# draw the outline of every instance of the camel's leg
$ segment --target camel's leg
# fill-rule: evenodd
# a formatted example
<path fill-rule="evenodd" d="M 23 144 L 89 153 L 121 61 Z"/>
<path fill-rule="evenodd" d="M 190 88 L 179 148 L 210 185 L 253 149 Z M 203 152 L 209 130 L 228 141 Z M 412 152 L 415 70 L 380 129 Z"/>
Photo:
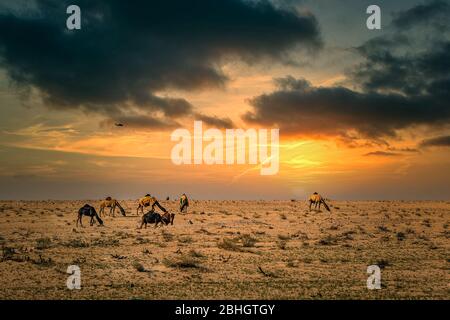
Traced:
<path fill-rule="evenodd" d="M 139 210 L 141 207 L 141 205 L 139 204 L 136 211 L 137 215 L 138 217 L 139 215 Z"/>
<path fill-rule="evenodd" d="M 310 199 L 309 204 L 309 211 L 311 211 L 311 208 L 312 202 Z"/>
<path fill-rule="evenodd" d="M 80 215 L 79 213 L 76 221 L 76 227 L 78 227 L 79 222 L 81 219 L 80 220 Z"/>
<path fill-rule="evenodd" d="M 83 229 L 82 220 L 82 215 L 79 215 L 77 222 L 77 227 L 78 225 L 78 219 L 80 223 L 80 225 Z"/>
<path fill-rule="evenodd" d="M 104 208 L 105 207 L 100 207 L 99 214 L 100 217 L 102 217 L 103 212 Z"/>
<path fill-rule="evenodd" d="M 110 207 L 110 211 L 109 215 L 111 216 L 111 214 L 114 218 L 115 214 L 114 212 L 115 206 L 114 205 Z"/>

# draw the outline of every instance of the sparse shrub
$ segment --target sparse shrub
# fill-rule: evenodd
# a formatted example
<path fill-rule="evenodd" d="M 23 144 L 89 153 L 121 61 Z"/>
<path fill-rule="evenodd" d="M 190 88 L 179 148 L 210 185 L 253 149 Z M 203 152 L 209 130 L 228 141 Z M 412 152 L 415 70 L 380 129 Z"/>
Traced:
<path fill-rule="evenodd" d="M 298 267 L 298 264 L 293 260 L 288 260 L 288 262 L 286 264 L 287 267 L 289 267 L 293 268 Z"/>
<path fill-rule="evenodd" d="M 134 261 L 132 264 L 133 267 L 139 272 L 146 272 L 146 270 L 144 266 L 139 262 L 138 261 Z"/>
<path fill-rule="evenodd" d="M 119 240 L 117 239 L 107 239 L 97 238 L 99 239 L 94 239 L 91 244 L 94 246 L 106 247 L 109 246 L 116 246 L 120 244 Z"/>
<path fill-rule="evenodd" d="M 205 257 L 202 253 L 197 251 L 193 249 L 189 251 L 189 255 L 195 258 L 201 258 Z"/>
<path fill-rule="evenodd" d="M 171 259 L 166 258 L 162 261 L 167 267 L 176 268 L 202 268 L 199 264 L 198 260 L 191 256 L 183 256 L 177 259 Z"/>
<path fill-rule="evenodd" d="M 40 238 L 36 240 L 36 249 L 41 250 L 47 249 L 51 247 L 51 243 L 52 243 L 51 239 L 47 237 L 43 237 L 45 238 Z"/>
<path fill-rule="evenodd" d="M 43 258 L 40 254 L 39 257 L 40 258 L 36 260 L 32 260 L 32 261 L 34 264 L 46 267 L 50 267 L 54 265 L 54 264 L 53 260 L 49 257 L 48 259 Z"/>
<path fill-rule="evenodd" d="M 396 235 L 398 240 L 401 241 L 405 240 L 406 236 L 403 232 L 398 232 Z"/>
<path fill-rule="evenodd" d="M 303 258 L 303 262 L 307 264 L 308 264 L 312 263 L 312 259 L 310 258 Z"/>
<path fill-rule="evenodd" d="M 3 246 L 2 249 L 2 261 L 12 260 L 14 255 L 16 254 L 16 252 L 14 248 L 10 247 Z"/>
<path fill-rule="evenodd" d="M 337 239 L 334 237 L 330 235 L 325 236 L 327 237 L 322 238 L 319 242 L 319 244 L 324 245 L 333 245 L 337 243 Z"/>
<path fill-rule="evenodd" d="M 223 238 L 222 240 L 218 242 L 217 246 L 221 249 L 232 251 L 241 251 L 241 249 L 236 240 L 234 239 L 227 238 Z"/>
<path fill-rule="evenodd" d="M 174 236 L 168 232 L 164 230 L 163 229 L 162 234 L 164 241 L 168 242 L 173 240 Z"/>
<path fill-rule="evenodd" d="M 179 237 L 178 240 L 179 243 L 186 243 L 184 244 L 191 243 L 193 241 L 191 237 L 187 236 L 182 236 L 184 237 Z"/>
<path fill-rule="evenodd" d="M 390 264 L 388 260 L 382 259 L 380 261 L 379 259 L 376 263 L 376 264 L 379 268 L 383 269 L 388 266 L 390 266 Z"/>
<path fill-rule="evenodd" d="M 79 239 L 72 239 L 70 240 L 66 243 L 65 244 L 66 247 L 81 248 L 89 247 L 89 244 L 83 240 L 78 238 Z"/>
<path fill-rule="evenodd" d="M 279 215 L 282 220 L 286 220 L 287 218 L 286 214 L 283 213 Z"/>
<path fill-rule="evenodd" d="M 353 240 L 353 238 L 352 234 L 356 233 L 354 232 L 356 231 L 345 231 L 347 232 L 343 232 L 340 236 L 342 239 L 349 240 Z"/>
<path fill-rule="evenodd" d="M 257 239 L 247 234 L 245 234 L 241 236 L 240 239 L 242 243 L 243 247 L 254 247 L 257 241 Z"/>
<path fill-rule="evenodd" d="M 145 244 L 150 242 L 150 240 L 139 236 L 137 237 L 136 238 L 136 242 L 139 244 Z"/>
<path fill-rule="evenodd" d="M 430 219 L 426 219 L 424 220 L 423 221 L 423 225 L 427 227 L 431 227 L 431 223 Z"/>
<path fill-rule="evenodd" d="M 287 246 L 287 241 L 285 240 L 279 240 L 277 243 L 278 248 L 282 249 L 280 250 L 285 250 Z"/>

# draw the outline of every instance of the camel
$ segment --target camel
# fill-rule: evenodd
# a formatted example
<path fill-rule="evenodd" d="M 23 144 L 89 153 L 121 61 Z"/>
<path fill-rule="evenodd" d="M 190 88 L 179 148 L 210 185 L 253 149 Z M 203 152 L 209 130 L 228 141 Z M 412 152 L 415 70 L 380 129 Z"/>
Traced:
<path fill-rule="evenodd" d="M 311 205 L 314 204 L 316 211 L 318 205 L 320 211 L 320 205 L 323 204 L 326 209 L 326 210 L 330 212 L 330 208 L 329 207 L 326 203 L 324 199 L 321 195 L 316 192 L 315 192 L 310 196 L 309 201 L 309 210 L 311 210 Z"/>
<path fill-rule="evenodd" d="M 104 225 L 102 220 L 97 213 L 94 207 L 93 207 L 88 204 L 86 204 L 78 210 L 78 217 L 76 223 L 77 228 L 79 222 L 82 228 L 83 227 L 82 223 L 82 219 L 83 215 L 91 217 L 90 222 L 90 227 L 91 225 L 92 227 L 95 222 L 94 218 L 96 218 L 100 226 Z"/>
<path fill-rule="evenodd" d="M 187 209 L 189 205 L 189 202 L 187 197 L 186 194 L 183 193 L 181 197 L 180 198 L 180 212 L 187 212 Z"/>
<path fill-rule="evenodd" d="M 156 212 L 153 209 L 148 212 L 142 216 L 142 221 L 140 227 L 137 229 L 142 229 L 142 228 L 145 224 L 145 228 L 147 228 L 147 224 L 150 223 L 155 223 L 155 228 L 157 227 L 160 222 L 162 226 L 163 225 L 167 225 L 170 223 L 172 226 L 174 219 L 175 215 L 174 213 L 164 212 L 162 215 Z"/>
<path fill-rule="evenodd" d="M 160 205 L 156 198 L 151 196 L 150 194 L 146 194 L 145 197 L 142 198 L 138 200 L 138 206 L 136 211 L 138 216 L 139 216 L 139 210 L 141 210 L 141 213 L 144 214 L 143 208 L 145 207 L 149 207 L 150 206 L 152 211 L 154 210 L 155 206 L 156 206 L 164 212 L 167 212 L 167 210 Z"/>
<path fill-rule="evenodd" d="M 123 208 L 116 199 L 112 199 L 111 197 L 107 197 L 106 199 L 101 202 L 99 213 L 101 217 L 103 213 L 105 208 L 110 208 L 110 212 L 109 215 L 115 216 L 115 210 L 117 206 L 121 212 L 122 216 L 126 216 L 125 211 Z"/>

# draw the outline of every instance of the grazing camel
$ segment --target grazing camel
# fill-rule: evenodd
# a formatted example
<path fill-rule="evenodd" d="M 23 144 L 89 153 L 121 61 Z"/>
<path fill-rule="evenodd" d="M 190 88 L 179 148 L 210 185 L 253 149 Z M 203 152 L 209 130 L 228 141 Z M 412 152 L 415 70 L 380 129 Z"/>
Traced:
<path fill-rule="evenodd" d="M 150 211 L 143 215 L 141 224 L 139 228 L 140 230 L 145 224 L 145 228 L 147 228 L 147 224 L 150 223 L 155 223 L 155 228 L 157 227 L 160 222 L 161 224 L 162 225 L 167 225 L 169 224 L 173 225 L 174 218 L 176 214 L 167 212 L 167 211 L 162 214 L 160 214 L 154 211 L 155 210 L 150 210 Z"/>
<path fill-rule="evenodd" d="M 92 226 L 95 222 L 94 217 L 96 218 L 100 226 L 104 225 L 102 220 L 98 215 L 94 207 L 93 207 L 88 204 L 86 204 L 78 210 L 78 217 L 76 223 L 77 228 L 79 222 L 82 228 L 83 227 L 82 223 L 82 219 L 83 215 L 91 218 L 90 221 L 90 226 Z"/>
<path fill-rule="evenodd" d="M 143 208 L 146 207 L 151 207 L 151 211 L 153 211 L 155 207 L 156 206 L 164 212 L 167 212 L 167 210 L 160 205 L 156 198 L 151 196 L 150 194 L 146 194 L 146 196 L 138 200 L 138 206 L 136 211 L 138 216 L 139 214 L 139 210 L 141 210 L 141 213 L 144 214 Z"/>
<path fill-rule="evenodd" d="M 310 196 L 309 201 L 309 210 L 311 210 L 311 205 L 314 204 L 316 211 L 318 205 L 320 211 L 320 205 L 323 204 L 326 209 L 326 210 L 330 212 L 330 208 L 329 207 L 326 203 L 324 199 L 321 195 L 316 192 L 315 192 Z"/>
<path fill-rule="evenodd" d="M 123 216 L 126 216 L 125 211 L 123 208 L 116 199 L 112 199 L 111 197 L 107 197 L 106 199 L 101 202 L 100 207 L 99 214 L 101 217 L 103 213 L 105 208 L 110 208 L 110 210 L 109 215 L 114 217 L 115 215 L 115 210 L 117 206 Z"/>

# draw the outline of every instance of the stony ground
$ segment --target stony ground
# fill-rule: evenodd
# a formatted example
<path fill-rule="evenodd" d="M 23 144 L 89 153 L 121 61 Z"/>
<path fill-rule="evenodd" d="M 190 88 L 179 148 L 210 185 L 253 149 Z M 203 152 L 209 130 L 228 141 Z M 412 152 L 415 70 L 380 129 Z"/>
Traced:
<path fill-rule="evenodd" d="M 79 207 L 88 202 L 98 207 L 99 201 L 79 201 L 0 201 L 0 299 L 7 299 L 387 299 L 450 299 L 450 202 L 350 201 L 332 201 L 331 214 L 325 211 L 309 211 L 305 201 L 192 201 L 188 214 L 177 214 L 173 226 L 137 230 L 139 218 L 135 214 L 135 201 L 122 201 L 129 217 L 104 217 L 105 227 L 89 226 L 88 217 L 84 218 L 85 228 L 75 227 L 76 213 Z M 367 290 L 367 266 L 374 264 L 381 266 L 382 290 Z M 68 265 L 78 265 L 81 270 L 81 290 L 68 290 L 66 285 Z M 164 200 L 161 204 L 176 212 L 177 202 Z"/>

